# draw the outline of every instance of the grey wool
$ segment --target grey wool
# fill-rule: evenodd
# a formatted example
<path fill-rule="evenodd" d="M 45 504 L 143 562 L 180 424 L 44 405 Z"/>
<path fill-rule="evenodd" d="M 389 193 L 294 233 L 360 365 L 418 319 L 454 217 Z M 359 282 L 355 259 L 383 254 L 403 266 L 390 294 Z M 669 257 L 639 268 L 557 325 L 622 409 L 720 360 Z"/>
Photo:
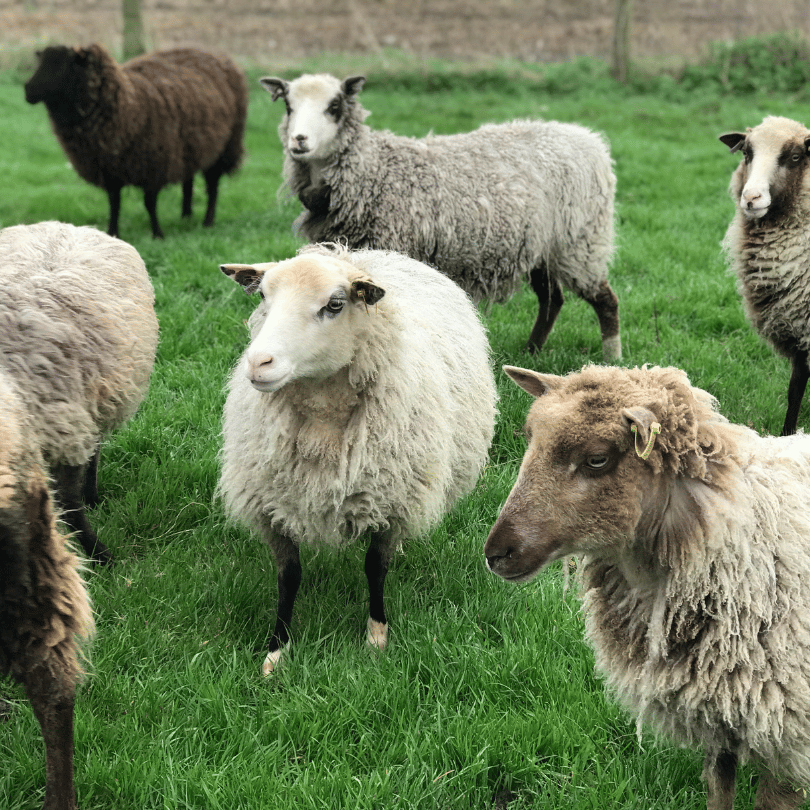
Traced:
<path fill-rule="evenodd" d="M 152 285 L 141 257 L 131 245 L 92 228 L 53 222 L 8 227 L 0 231 L 0 368 L 14 384 L 37 430 L 37 442 L 55 485 L 57 498 L 70 528 L 75 531 L 86 553 L 104 563 L 111 557 L 88 523 L 84 509 L 97 501 L 96 473 L 102 437 L 129 420 L 146 394 L 159 338 Z"/>
<path fill-rule="evenodd" d="M 237 170 L 244 154 L 243 139 L 248 103 L 245 73 L 226 55 L 193 48 L 177 48 L 140 56 L 119 65 L 101 45 L 93 44 L 85 47 L 50 46 L 39 52 L 39 66 L 24 88 L 28 103 L 44 102 L 55 134 L 74 168 L 84 180 L 107 191 L 110 209 L 108 233 L 117 237 L 121 188 L 131 185 L 142 188 L 154 238 L 164 237 L 157 216 L 157 195 L 166 184 L 183 183 L 182 216 L 190 216 L 194 173 L 202 172 L 206 183 L 208 202 L 203 225 L 213 226 L 220 178 Z"/>
<path fill-rule="evenodd" d="M 608 265 L 614 249 L 614 202 L 616 181 L 608 145 L 602 136 L 579 125 L 552 121 L 524 120 L 482 126 L 475 132 L 415 139 L 369 128 L 363 121 L 369 114 L 356 98 L 366 79 L 360 75 L 341 81 L 327 74 L 304 75 L 291 82 L 267 76 L 260 81 L 274 99 L 283 99 L 287 110 L 278 128 L 285 153 L 283 176 L 289 191 L 298 196 L 305 209 L 295 223 L 298 233 L 310 242 L 342 241 L 350 247 L 399 251 L 437 268 L 459 284 L 475 300 L 506 301 L 526 279 L 538 297 L 538 315 L 527 344 L 532 352 L 542 347 L 562 306 L 564 287 L 592 304 L 599 320 L 605 359 L 621 357 L 618 301 L 608 282 Z"/>

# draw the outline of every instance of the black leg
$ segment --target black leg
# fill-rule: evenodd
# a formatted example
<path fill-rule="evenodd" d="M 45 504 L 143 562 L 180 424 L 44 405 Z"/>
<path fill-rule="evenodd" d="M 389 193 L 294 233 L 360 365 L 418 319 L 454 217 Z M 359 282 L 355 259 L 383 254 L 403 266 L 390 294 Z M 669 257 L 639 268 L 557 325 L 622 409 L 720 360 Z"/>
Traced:
<path fill-rule="evenodd" d="M 113 559 L 110 551 L 97 537 L 86 515 L 83 496 L 89 463 L 76 466 L 64 464 L 57 464 L 50 470 L 56 484 L 56 496 L 62 511 L 61 518 L 76 535 L 85 553 L 90 559 L 103 565 L 111 563 Z"/>
<path fill-rule="evenodd" d="M 270 541 L 277 568 L 278 596 L 277 614 L 274 628 L 268 646 L 268 653 L 263 666 L 264 675 L 270 674 L 278 663 L 283 648 L 289 641 L 289 632 L 295 599 L 301 583 L 302 573 L 298 547 L 288 538 L 275 534 Z"/>
<path fill-rule="evenodd" d="M 181 217 L 190 217 L 192 213 L 193 175 L 192 177 L 182 183 L 182 208 Z"/>
<path fill-rule="evenodd" d="M 533 354 L 540 350 L 546 341 L 556 319 L 564 302 L 564 298 L 559 284 L 556 279 L 551 278 L 547 266 L 544 264 L 532 270 L 530 277 L 530 284 L 538 299 L 538 313 L 536 321 L 529 338 L 526 349 Z"/>
<path fill-rule="evenodd" d="M 223 172 L 220 165 L 216 164 L 204 172 L 208 200 L 206 214 L 203 222 L 203 226 L 210 227 L 214 225 L 218 193 L 218 185 Z"/>
<path fill-rule="evenodd" d="M 707 786 L 707 810 L 733 810 L 733 803 L 735 794 L 736 784 L 737 756 L 731 752 L 723 750 L 719 752 L 707 752 L 704 761 L 704 769 L 703 773 Z"/>
<path fill-rule="evenodd" d="M 387 643 L 388 625 L 384 607 L 384 591 L 385 581 L 395 547 L 388 536 L 383 534 L 372 536 L 365 559 L 365 572 L 367 577 L 369 592 L 369 615 L 367 641 L 370 646 L 380 649 L 384 649 Z"/>
<path fill-rule="evenodd" d="M 808 352 L 799 351 L 792 358 L 792 371 L 788 391 L 788 405 L 781 436 L 791 435 L 796 432 L 800 407 L 810 375 L 810 369 L 808 365 Z"/>
<path fill-rule="evenodd" d="M 592 306 L 598 318 L 602 339 L 604 360 L 614 360 L 621 359 L 622 354 L 621 349 L 618 299 L 606 280 L 600 283 L 599 291 L 593 297 L 583 296 L 584 300 Z"/>
<path fill-rule="evenodd" d="M 98 490 L 98 482 L 97 478 L 100 459 L 100 446 L 89 461 L 86 470 L 83 494 L 83 500 L 85 507 L 90 508 L 97 506 L 100 501 Z"/>
<path fill-rule="evenodd" d="M 120 208 L 121 185 L 113 182 L 108 182 L 105 186 L 109 202 L 109 213 L 108 234 L 117 238 L 119 234 L 118 228 Z"/>
<path fill-rule="evenodd" d="M 144 201 L 145 207 L 149 216 L 153 234 L 153 238 L 164 238 L 164 235 L 160 227 L 157 215 L 157 199 L 160 188 L 148 188 L 144 190 Z"/>
<path fill-rule="evenodd" d="M 46 755 L 46 790 L 43 810 L 76 810 L 73 776 L 73 730 L 74 690 L 72 686 L 61 683 L 47 665 L 42 665 L 29 672 L 24 682 L 25 689 L 43 733 Z"/>

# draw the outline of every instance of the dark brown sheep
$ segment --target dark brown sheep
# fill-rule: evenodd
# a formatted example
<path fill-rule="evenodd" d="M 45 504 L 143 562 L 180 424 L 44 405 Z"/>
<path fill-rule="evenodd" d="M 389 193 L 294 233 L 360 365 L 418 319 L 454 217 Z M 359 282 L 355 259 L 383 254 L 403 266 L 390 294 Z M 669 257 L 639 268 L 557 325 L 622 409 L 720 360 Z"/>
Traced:
<path fill-rule="evenodd" d="M 24 688 L 43 731 L 46 750 L 46 784 L 44 810 L 72 810 L 76 807 L 73 783 L 73 717 L 75 686 L 82 674 L 77 637 L 88 637 L 94 625 L 87 595 L 78 571 L 76 556 L 66 548 L 65 539 L 56 529 L 52 500 L 46 482 L 45 465 L 24 404 L 9 377 L 0 370 L 0 572 L 0 674 L 13 676 Z"/>
<path fill-rule="evenodd" d="M 182 216 L 191 215 L 193 174 L 201 170 L 207 183 L 208 205 L 203 224 L 210 227 L 214 222 L 219 180 L 223 174 L 235 172 L 241 162 L 248 97 L 246 77 L 228 56 L 189 48 L 160 51 L 118 65 L 104 48 L 96 43 L 86 47 L 50 46 L 39 52 L 39 66 L 24 88 L 28 103 L 45 102 L 55 134 L 76 171 L 85 180 L 106 190 L 110 207 L 108 234 L 117 236 L 121 189 L 129 184 L 142 188 L 154 238 L 164 237 L 157 218 L 157 196 L 162 187 L 171 183 L 183 183 Z"/>

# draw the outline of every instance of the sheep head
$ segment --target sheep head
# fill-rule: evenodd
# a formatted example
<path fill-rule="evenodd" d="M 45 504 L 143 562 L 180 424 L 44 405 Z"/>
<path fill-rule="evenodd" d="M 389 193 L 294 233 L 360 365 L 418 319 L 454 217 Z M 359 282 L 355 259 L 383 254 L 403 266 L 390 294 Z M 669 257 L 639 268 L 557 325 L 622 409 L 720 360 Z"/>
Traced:
<path fill-rule="evenodd" d="M 669 532 L 682 516 L 669 507 L 673 502 L 672 482 L 683 477 L 703 478 L 706 474 L 706 455 L 716 451 L 717 438 L 710 424 L 723 418 L 713 411 L 713 398 L 689 385 L 685 375 L 677 369 L 628 369 L 592 366 L 566 378 L 505 366 L 508 376 L 536 399 L 527 416 L 526 431 L 529 444 L 515 484 L 484 546 L 488 567 L 503 578 L 515 581 L 528 580 L 548 563 L 570 554 L 597 554 L 619 558 L 642 534 L 648 539 L 659 532 Z M 652 431 L 658 422 L 661 426 L 660 436 Z"/>
<path fill-rule="evenodd" d="M 364 76 L 349 77 L 342 82 L 328 74 L 305 74 L 290 82 L 274 77 L 265 77 L 260 80 L 261 85 L 270 93 L 273 101 L 283 98 L 286 108 L 286 115 L 279 129 L 285 149 L 294 160 L 307 163 L 327 159 L 335 152 L 342 121 L 346 115 L 348 106 L 352 104 L 365 83 Z"/>
<path fill-rule="evenodd" d="M 719 136 L 719 140 L 729 147 L 732 153 L 742 151 L 744 159 L 732 175 L 729 192 L 745 218 L 753 221 L 790 210 L 802 192 L 807 196 L 805 174 L 810 158 L 810 131 L 803 125 L 786 118 L 769 116 L 759 125 L 744 132 L 730 132 Z"/>
<path fill-rule="evenodd" d="M 384 290 L 347 261 L 322 253 L 305 253 L 287 261 L 249 265 L 222 265 L 220 269 L 250 293 L 258 292 L 263 300 L 251 319 L 252 340 L 243 357 L 244 370 L 254 387 L 261 392 L 273 392 L 296 380 L 320 381 L 328 378 L 350 364 L 364 335 L 371 309 L 384 296 Z"/>

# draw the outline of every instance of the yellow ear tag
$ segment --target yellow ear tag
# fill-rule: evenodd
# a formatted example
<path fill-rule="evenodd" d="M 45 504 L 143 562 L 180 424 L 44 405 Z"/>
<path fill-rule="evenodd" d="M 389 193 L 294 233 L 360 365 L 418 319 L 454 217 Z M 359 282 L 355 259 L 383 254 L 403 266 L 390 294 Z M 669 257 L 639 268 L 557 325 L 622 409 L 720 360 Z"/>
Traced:
<path fill-rule="evenodd" d="M 661 427 L 658 422 L 653 422 L 650 426 L 650 437 L 644 450 L 640 451 L 637 444 L 638 434 L 637 426 L 634 424 L 631 425 L 631 431 L 635 436 L 635 449 L 637 454 L 642 460 L 646 460 L 649 456 L 652 450 L 655 440 L 656 435 L 660 433 Z"/>

